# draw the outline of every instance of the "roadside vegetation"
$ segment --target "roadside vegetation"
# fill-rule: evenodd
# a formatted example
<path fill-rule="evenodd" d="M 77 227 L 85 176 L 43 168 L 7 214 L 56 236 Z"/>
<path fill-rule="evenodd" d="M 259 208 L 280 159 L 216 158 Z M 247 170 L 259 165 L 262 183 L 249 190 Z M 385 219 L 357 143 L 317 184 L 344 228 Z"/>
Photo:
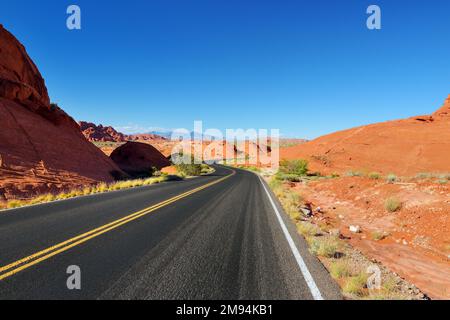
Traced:
<path fill-rule="evenodd" d="M 91 186 L 85 186 L 85 187 L 55 194 L 48 193 L 31 199 L 19 200 L 21 199 L 15 199 L 7 201 L 3 209 L 12 209 L 32 205 L 51 202 L 59 200 L 63 200 L 77 197 L 103 193 L 108 192 L 132 188 L 136 187 L 147 186 L 160 183 L 170 179 L 169 175 L 163 175 L 156 177 L 152 177 L 145 179 L 128 180 L 115 182 L 110 184 L 102 183 Z"/>
<path fill-rule="evenodd" d="M 124 142 L 109 142 L 97 141 L 93 141 L 92 143 L 99 148 L 105 148 L 107 147 L 112 148 L 116 148 L 121 146 L 126 143 Z"/>
<path fill-rule="evenodd" d="M 279 169 L 275 176 L 275 179 L 282 181 L 298 182 L 307 176 L 308 172 L 308 160 L 299 159 L 297 160 L 281 160 L 280 162 Z"/>
<path fill-rule="evenodd" d="M 175 161 L 180 163 L 174 165 L 179 175 L 183 177 L 191 177 L 203 175 L 208 174 L 214 172 L 214 169 L 208 165 L 203 163 L 198 163 L 201 161 L 196 161 L 195 157 L 192 155 L 190 155 L 190 161 Z M 182 153 L 181 155 L 180 153 L 179 158 L 183 157 Z"/>
<path fill-rule="evenodd" d="M 238 167 L 260 173 L 267 178 L 270 187 L 283 206 L 284 210 L 295 224 L 299 233 L 304 237 L 311 253 L 318 257 L 329 272 L 332 278 L 338 283 L 345 298 L 361 300 L 394 300 L 417 299 L 427 299 L 417 288 L 383 266 L 365 257 L 362 253 L 351 246 L 341 234 L 339 229 L 333 229 L 331 225 L 314 218 L 316 213 L 297 191 L 291 190 L 290 183 L 318 179 L 329 179 L 340 178 L 340 174 L 334 173 L 329 176 L 322 176 L 316 173 L 309 172 L 307 160 L 295 160 L 293 161 L 281 161 L 279 171 L 275 174 L 269 173 L 259 168 L 255 169 L 244 166 Z M 377 172 L 353 171 L 347 171 L 346 176 L 367 178 L 391 183 L 398 182 L 399 178 L 393 174 L 385 176 Z M 369 267 L 377 266 L 381 272 L 381 287 L 377 289 L 369 289 L 367 282 L 372 273 L 368 273 Z M 380 241 L 391 235 L 386 231 L 374 231 L 368 236 L 375 241 Z M 402 205 L 400 201 L 393 197 L 386 200 L 390 209 L 395 211 L 400 210 Z"/>
<path fill-rule="evenodd" d="M 248 170 L 259 173 L 260 171 L 261 173 L 261 169 L 255 166 L 238 165 L 234 166 L 237 168 Z"/>
<path fill-rule="evenodd" d="M 401 201 L 394 197 L 389 197 L 391 198 L 386 199 L 384 205 L 384 206 L 387 211 L 392 213 L 395 212 L 399 211 L 401 209 L 402 205 Z"/>
<path fill-rule="evenodd" d="M 182 166 L 182 171 L 175 175 L 169 175 L 161 173 L 157 170 L 152 170 L 153 177 L 139 179 L 118 181 L 110 184 L 104 183 L 100 183 L 96 185 L 88 186 L 83 187 L 67 191 L 61 192 L 55 194 L 51 193 L 44 194 L 30 199 L 13 199 L 4 203 L 0 203 L 0 209 L 13 209 L 38 204 L 47 203 L 55 201 L 69 199 L 77 197 L 103 193 L 157 184 L 174 179 L 181 179 L 187 177 L 204 175 L 214 172 L 213 168 L 205 164 L 191 167 L 190 165 Z"/>
<path fill-rule="evenodd" d="M 285 211 L 297 226 L 297 230 L 304 238 L 308 244 L 311 252 L 318 257 L 339 285 L 344 296 L 349 299 L 408 299 L 412 297 L 403 291 L 404 281 L 380 265 L 376 264 L 380 268 L 382 277 L 381 288 L 369 290 L 367 286 L 367 280 L 371 274 L 366 272 L 368 267 L 374 263 L 365 257 L 342 238 L 339 230 L 331 229 L 325 224 L 317 224 L 313 218 L 314 210 L 308 210 L 303 198 L 296 192 L 290 189 L 287 182 L 291 179 L 282 180 L 279 173 L 269 179 L 269 185 L 280 201 Z M 303 162 L 283 166 L 282 176 L 295 172 L 299 177 L 307 173 L 307 165 Z M 373 240 L 383 240 L 388 234 L 379 231 L 372 234 Z M 373 179 L 379 179 L 377 174 Z"/>
<path fill-rule="evenodd" d="M 348 170 L 345 174 L 345 176 L 350 177 L 355 177 L 368 178 L 374 180 L 384 181 L 391 184 L 398 183 L 413 183 L 418 181 L 434 183 L 438 184 L 443 185 L 450 183 L 450 173 L 433 173 L 425 172 L 419 173 L 413 176 L 400 177 L 393 173 L 389 173 L 385 175 L 375 171 L 369 172 L 362 170 Z M 340 175 L 336 174 L 332 174 L 331 178 L 336 178 Z"/>

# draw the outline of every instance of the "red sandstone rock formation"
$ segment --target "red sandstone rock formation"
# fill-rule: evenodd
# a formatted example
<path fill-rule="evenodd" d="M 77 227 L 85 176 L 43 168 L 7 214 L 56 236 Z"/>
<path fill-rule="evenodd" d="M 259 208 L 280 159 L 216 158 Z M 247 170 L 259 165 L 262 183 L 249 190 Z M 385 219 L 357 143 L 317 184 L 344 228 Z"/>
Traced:
<path fill-rule="evenodd" d="M 153 167 L 160 169 L 167 166 L 170 166 L 170 161 L 155 148 L 149 144 L 134 142 L 127 142 L 127 143 L 119 147 L 113 151 L 110 157 L 123 171 L 133 176 L 143 176 L 150 175 Z"/>
<path fill-rule="evenodd" d="M 0 25 L 0 201 L 17 197 L 28 197 L 39 193 L 64 189 L 68 189 L 100 181 L 112 182 L 115 175 L 120 175 L 121 171 L 113 162 L 98 149 L 86 140 L 81 133 L 78 124 L 58 106 L 51 104 L 44 81 L 38 69 L 27 54 L 23 45 L 19 43 L 17 39 Z"/>
<path fill-rule="evenodd" d="M 335 171 L 340 172 L 348 170 L 356 170 L 375 171 L 386 174 L 391 173 L 402 175 L 415 175 L 422 172 L 450 172 L 450 95 L 443 107 L 430 116 L 421 116 L 402 120 L 398 120 L 364 126 L 330 134 L 300 145 L 288 148 L 282 148 L 280 158 L 289 159 L 304 158 L 310 160 L 311 169 L 329 173 Z"/>

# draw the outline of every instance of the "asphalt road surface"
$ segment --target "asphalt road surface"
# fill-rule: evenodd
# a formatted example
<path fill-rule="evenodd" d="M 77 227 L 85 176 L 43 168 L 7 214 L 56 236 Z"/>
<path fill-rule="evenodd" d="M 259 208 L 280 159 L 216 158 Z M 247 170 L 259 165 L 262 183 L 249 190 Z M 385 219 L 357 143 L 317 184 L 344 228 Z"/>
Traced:
<path fill-rule="evenodd" d="M 340 299 L 339 290 L 319 261 L 309 253 L 306 245 L 260 178 L 252 173 L 218 166 L 215 173 L 209 176 L 84 197 L 30 207 L 0 212 L 0 299 L 322 299 Z M 81 289 L 68 290 L 67 281 L 77 284 L 72 273 L 67 273 L 69 265 L 79 267 Z"/>

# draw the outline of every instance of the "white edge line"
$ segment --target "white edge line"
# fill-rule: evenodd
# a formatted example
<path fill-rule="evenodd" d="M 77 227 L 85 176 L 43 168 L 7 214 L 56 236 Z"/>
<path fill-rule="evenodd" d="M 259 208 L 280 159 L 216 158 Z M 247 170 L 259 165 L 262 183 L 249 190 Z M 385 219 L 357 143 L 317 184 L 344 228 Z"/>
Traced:
<path fill-rule="evenodd" d="M 280 213 L 267 188 L 262 180 L 262 178 L 258 175 L 264 189 L 275 212 L 281 227 L 299 267 L 314 299 L 315 300 L 324 300 L 324 299 L 311 274 L 293 240 L 282 218 Z"/>

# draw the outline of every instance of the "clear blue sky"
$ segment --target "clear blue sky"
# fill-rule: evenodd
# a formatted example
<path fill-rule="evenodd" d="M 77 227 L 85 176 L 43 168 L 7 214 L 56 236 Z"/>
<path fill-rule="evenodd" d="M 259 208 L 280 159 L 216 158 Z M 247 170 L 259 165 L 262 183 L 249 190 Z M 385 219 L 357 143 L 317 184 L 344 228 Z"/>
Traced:
<path fill-rule="evenodd" d="M 450 93 L 450 2 L 446 0 L 388 0 L 273 1 L 255 0 L 131 0 L 125 1 L 85 0 L 31 1 L 1 1 L 0 6 L 0 22 L 23 42 L 45 78 L 52 101 L 59 103 L 73 118 L 122 127 L 133 126 L 140 128 L 161 127 L 167 128 L 192 127 L 194 120 L 203 120 L 206 127 L 223 128 L 279 128 L 284 136 L 311 138 L 341 129 L 369 123 L 433 112 Z M 82 31 L 69 31 L 66 27 L 66 7 L 75 3 L 82 8 Z M 371 4 L 378 4 L 382 10 L 382 31 L 371 31 L 366 28 L 366 8 Z"/>

